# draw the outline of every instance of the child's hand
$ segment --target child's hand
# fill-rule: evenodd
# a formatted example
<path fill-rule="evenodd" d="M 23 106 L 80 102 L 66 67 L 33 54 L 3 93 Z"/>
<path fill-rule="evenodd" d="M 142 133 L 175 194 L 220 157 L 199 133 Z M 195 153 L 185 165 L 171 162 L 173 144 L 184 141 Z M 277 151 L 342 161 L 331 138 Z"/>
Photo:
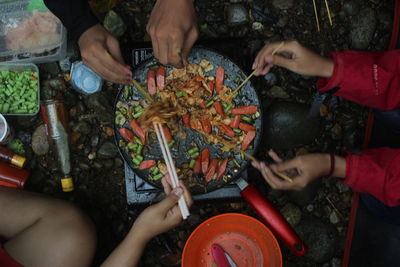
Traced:
<path fill-rule="evenodd" d="M 328 58 L 323 57 L 302 46 L 298 41 L 292 40 L 294 41 L 286 41 L 284 45 L 277 51 L 275 55 L 271 54 L 282 42 L 278 42 L 272 43 L 264 46 L 258 54 L 253 64 L 253 67 L 256 71 L 255 75 L 264 75 L 269 72 L 272 66 L 276 65 L 287 69 L 302 75 L 316 76 L 328 78 L 332 76 L 334 65 L 333 60 Z"/>
<path fill-rule="evenodd" d="M 162 182 L 167 197 L 159 203 L 151 206 L 144 210 L 136 220 L 133 227 L 134 227 L 136 237 L 140 236 L 142 240 L 148 241 L 153 237 L 169 230 L 179 225 L 182 221 L 182 216 L 178 205 L 178 201 L 183 194 L 188 207 L 192 205 L 193 201 L 189 192 L 181 180 L 180 182 L 180 186 L 172 190 L 172 188 L 167 179 L 167 177 L 163 177 Z"/>
<path fill-rule="evenodd" d="M 267 182 L 273 189 L 286 190 L 300 190 L 307 186 L 312 181 L 329 173 L 331 165 L 329 154 L 310 154 L 299 156 L 291 160 L 283 162 L 272 150 L 268 154 L 278 163 L 268 166 L 263 162 L 253 161 L 252 165 L 260 171 Z M 273 171 L 286 172 L 293 179 L 293 183 L 283 180 L 274 174 Z M 345 159 L 336 156 L 336 163 L 338 166 L 338 170 L 343 167 L 343 163 L 345 166 Z M 338 178 L 343 173 L 336 171 Z"/>

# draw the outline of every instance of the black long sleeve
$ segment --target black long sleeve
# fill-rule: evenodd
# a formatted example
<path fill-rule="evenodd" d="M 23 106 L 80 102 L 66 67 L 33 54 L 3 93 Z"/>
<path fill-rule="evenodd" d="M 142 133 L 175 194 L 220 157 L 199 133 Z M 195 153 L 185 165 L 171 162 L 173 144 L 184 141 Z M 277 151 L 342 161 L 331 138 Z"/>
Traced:
<path fill-rule="evenodd" d="M 43 0 L 48 9 L 62 21 L 63 25 L 67 28 L 69 36 L 74 39 L 78 39 L 84 31 L 100 22 L 93 14 L 90 9 L 90 7 L 87 0 Z"/>

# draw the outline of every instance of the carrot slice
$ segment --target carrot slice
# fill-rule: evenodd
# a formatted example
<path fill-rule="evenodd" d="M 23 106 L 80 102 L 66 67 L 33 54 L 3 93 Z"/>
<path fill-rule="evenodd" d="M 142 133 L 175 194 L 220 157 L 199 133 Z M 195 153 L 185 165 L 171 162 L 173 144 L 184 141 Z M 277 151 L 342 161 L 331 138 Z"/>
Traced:
<path fill-rule="evenodd" d="M 140 126 L 138 122 L 134 119 L 132 119 L 131 123 L 130 121 L 130 126 L 131 126 L 133 130 L 140 139 L 143 144 L 145 144 L 145 137 L 146 135 L 144 131 Z"/>
<path fill-rule="evenodd" d="M 241 118 L 240 115 L 236 115 L 232 121 L 230 125 L 232 129 L 233 128 L 234 129 L 239 127 L 240 122 Z"/>
<path fill-rule="evenodd" d="M 156 76 L 156 72 L 153 70 L 149 70 L 147 73 L 147 87 L 150 95 L 153 96 L 156 92 L 156 82 L 155 78 Z"/>
<path fill-rule="evenodd" d="M 206 106 L 204 102 L 201 102 L 199 105 L 201 108 L 206 109 Z"/>
<path fill-rule="evenodd" d="M 202 163 L 201 158 L 200 156 L 196 159 L 195 164 L 193 171 L 196 174 L 200 174 L 202 171 Z"/>
<path fill-rule="evenodd" d="M 217 179 L 221 179 L 225 172 L 227 165 L 228 161 L 227 157 L 226 159 L 224 159 L 222 163 L 219 166 L 217 173 Z"/>
<path fill-rule="evenodd" d="M 224 112 L 222 105 L 220 102 L 214 102 L 214 106 L 218 114 L 219 114 L 223 119 L 225 115 Z"/>
<path fill-rule="evenodd" d="M 218 159 L 212 159 L 209 165 L 209 167 L 205 176 L 205 178 L 206 182 L 207 182 L 211 181 L 213 177 L 216 172 L 218 165 Z"/>
<path fill-rule="evenodd" d="M 142 161 L 139 167 L 140 170 L 148 169 L 156 165 L 156 161 L 154 160 L 146 160 Z"/>
<path fill-rule="evenodd" d="M 129 142 L 133 142 L 134 138 L 134 135 L 129 129 L 125 128 L 121 128 L 120 127 L 119 132 L 123 138 L 129 141 Z"/>
<path fill-rule="evenodd" d="M 208 149 L 207 148 L 205 149 L 201 152 L 201 168 L 204 175 L 206 174 L 208 169 L 209 163 L 210 153 Z"/>
<path fill-rule="evenodd" d="M 166 70 L 164 66 L 160 66 L 157 71 L 157 86 L 158 90 L 163 90 L 165 86 L 165 78 Z"/>
<path fill-rule="evenodd" d="M 246 150 L 250 144 L 253 140 L 256 134 L 256 132 L 254 131 L 249 131 L 244 139 L 242 143 L 242 147 L 241 145 L 242 150 Z"/>
<path fill-rule="evenodd" d="M 253 114 L 257 112 L 257 106 L 243 106 L 241 107 L 233 108 L 231 112 L 231 113 L 236 115 L 237 114 Z"/>
<path fill-rule="evenodd" d="M 222 66 L 219 66 L 216 71 L 216 79 L 215 88 L 218 93 L 222 90 L 224 81 L 224 70 Z"/>
<path fill-rule="evenodd" d="M 254 131 L 256 130 L 255 126 L 242 122 L 239 123 L 239 128 L 244 131 Z"/>

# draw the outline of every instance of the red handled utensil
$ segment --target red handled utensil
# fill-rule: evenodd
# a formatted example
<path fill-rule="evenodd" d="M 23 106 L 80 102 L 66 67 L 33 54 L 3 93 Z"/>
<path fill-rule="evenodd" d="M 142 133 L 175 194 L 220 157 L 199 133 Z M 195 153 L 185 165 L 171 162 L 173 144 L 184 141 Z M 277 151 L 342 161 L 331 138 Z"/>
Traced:
<path fill-rule="evenodd" d="M 261 218 L 263 222 L 267 224 L 272 230 L 291 250 L 296 256 L 302 256 L 309 250 L 285 219 L 272 205 L 262 194 L 254 185 L 250 185 L 242 178 L 240 178 L 235 181 L 241 191 L 240 193 L 246 202 L 248 202 Z"/>

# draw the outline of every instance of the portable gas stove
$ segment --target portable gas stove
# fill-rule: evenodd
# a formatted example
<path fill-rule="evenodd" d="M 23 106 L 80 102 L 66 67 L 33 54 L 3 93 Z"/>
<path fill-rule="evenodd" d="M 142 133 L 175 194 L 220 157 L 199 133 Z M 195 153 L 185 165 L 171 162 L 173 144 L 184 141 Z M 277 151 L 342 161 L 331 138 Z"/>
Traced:
<path fill-rule="evenodd" d="M 127 199 L 128 204 L 147 204 L 151 202 L 156 202 L 162 199 L 162 190 L 148 183 L 135 174 L 125 162 L 124 171 L 125 169 L 125 179 Z M 203 41 L 199 41 L 198 45 L 209 47 L 225 54 L 246 70 L 250 67 L 252 63 L 253 56 L 245 52 L 250 50 L 245 46 L 246 42 L 240 39 L 218 39 L 220 40 Z M 233 182 L 233 183 L 226 185 L 220 189 L 207 193 L 192 196 L 197 201 L 216 200 L 237 200 L 241 198 L 239 187 Z M 141 43 L 132 46 L 135 47 L 132 51 L 132 65 L 134 68 L 144 61 L 152 57 L 151 43 Z M 242 178 L 248 181 L 247 171 L 242 172 Z M 237 51 L 244 51 L 241 55 Z"/>

